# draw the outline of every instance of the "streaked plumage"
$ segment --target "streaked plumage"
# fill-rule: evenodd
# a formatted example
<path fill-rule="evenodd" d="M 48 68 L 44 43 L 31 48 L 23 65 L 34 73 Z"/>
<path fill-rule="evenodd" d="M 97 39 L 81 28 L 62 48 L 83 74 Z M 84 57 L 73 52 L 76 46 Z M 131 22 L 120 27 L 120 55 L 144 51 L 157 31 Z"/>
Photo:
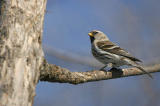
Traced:
<path fill-rule="evenodd" d="M 142 66 L 136 62 L 140 62 L 142 61 L 133 56 L 128 52 L 121 48 L 115 44 L 109 41 L 109 39 L 103 32 L 95 30 L 94 30 L 92 31 L 88 34 L 90 36 L 92 52 L 93 56 L 98 60 L 106 66 L 100 69 L 104 69 L 107 65 L 111 63 L 113 68 L 117 68 L 121 66 L 126 65 L 135 67 L 139 68 L 139 69 L 147 74 L 152 78 L 151 74 L 150 74 L 144 70 Z"/>
<path fill-rule="evenodd" d="M 102 42 L 97 42 L 98 49 L 99 47 L 100 49 L 110 53 L 115 54 L 117 55 L 126 57 L 132 60 L 133 61 L 142 62 L 142 61 L 134 57 L 129 53 L 123 49 L 113 43 L 109 41 L 100 41 Z"/>

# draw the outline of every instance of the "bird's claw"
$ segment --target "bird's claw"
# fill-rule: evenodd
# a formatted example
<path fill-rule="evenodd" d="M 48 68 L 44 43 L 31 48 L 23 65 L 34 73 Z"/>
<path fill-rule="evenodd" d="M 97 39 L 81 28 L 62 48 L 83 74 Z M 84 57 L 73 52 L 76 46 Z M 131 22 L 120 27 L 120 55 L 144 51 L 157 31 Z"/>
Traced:
<path fill-rule="evenodd" d="M 111 71 L 122 71 L 122 69 L 118 68 L 114 68 L 114 67 L 109 70 Z"/>

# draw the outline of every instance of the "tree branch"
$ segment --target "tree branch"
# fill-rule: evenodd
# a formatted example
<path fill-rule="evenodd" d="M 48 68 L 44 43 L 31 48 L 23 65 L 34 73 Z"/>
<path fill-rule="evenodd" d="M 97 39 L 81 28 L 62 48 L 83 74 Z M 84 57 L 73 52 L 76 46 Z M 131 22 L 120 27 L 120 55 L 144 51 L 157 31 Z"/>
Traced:
<path fill-rule="evenodd" d="M 146 73 L 143 73 L 143 72 L 136 68 L 129 68 L 116 71 L 118 70 L 115 70 L 105 71 L 95 70 L 84 72 L 71 72 L 67 69 L 59 67 L 61 66 L 55 66 L 57 65 L 47 63 L 46 59 L 45 61 L 44 59 L 44 64 L 41 66 L 40 81 L 56 82 L 63 83 L 78 84 L 88 82 L 103 80 L 113 79 L 118 78 L 132 76 L 141 75 Z M 156 64 L 154 65 L 146 66 L 144 67 L 146 71 L 150 72 L 148 73 L 160 72 L 160 64 Z"/>

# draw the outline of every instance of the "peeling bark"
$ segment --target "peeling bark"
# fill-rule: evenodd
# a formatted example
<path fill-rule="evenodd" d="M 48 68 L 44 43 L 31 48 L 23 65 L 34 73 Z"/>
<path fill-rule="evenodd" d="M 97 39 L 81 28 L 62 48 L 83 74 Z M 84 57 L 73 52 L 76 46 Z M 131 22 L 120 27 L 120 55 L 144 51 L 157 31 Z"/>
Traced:
<path fill-rule="evenodd" d="M 44 14 L 46 5 L 46 0 L 1 0 L 0 3 L 0 97 L 0 106 L 32 106 L 35 94 L 35 87 L 38 81 L 39 77 L 39 68 L 42 63 L 43 59 L 43 53 L 42 49 L 41 42 L 43 27 Z"/>

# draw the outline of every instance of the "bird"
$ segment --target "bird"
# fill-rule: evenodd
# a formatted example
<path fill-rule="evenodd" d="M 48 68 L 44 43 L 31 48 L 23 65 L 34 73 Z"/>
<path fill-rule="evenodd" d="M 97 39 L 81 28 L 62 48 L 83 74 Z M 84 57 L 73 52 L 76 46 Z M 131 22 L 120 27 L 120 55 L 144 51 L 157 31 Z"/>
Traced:
<path fill-rule="evenodd" d="M 101 31 L 97 30 L 94 30 L 88 33 L 88 34 L 90 38 L 91 44 L 91 50 L 93 57 L 103 64 L 104 64 L 104 68 L 103 66 L 100 70 L 104 70 L 106 67 L 110 66 L 114 69 L 119 69 L 119 67 L 127 65 L 125 66 L 128 66 L 135 67 L 139 69 L 143 72 L 147 74 L 149 77 L 153 78 L 151 74 L 144 69 L 142 65 L 141 66 L 139 62 L 143 62 L 141 60 L 133 56 L 127 51 L 122 48 L 114 43 L 113 43 L 109 40 L 108 36 Z"/>

